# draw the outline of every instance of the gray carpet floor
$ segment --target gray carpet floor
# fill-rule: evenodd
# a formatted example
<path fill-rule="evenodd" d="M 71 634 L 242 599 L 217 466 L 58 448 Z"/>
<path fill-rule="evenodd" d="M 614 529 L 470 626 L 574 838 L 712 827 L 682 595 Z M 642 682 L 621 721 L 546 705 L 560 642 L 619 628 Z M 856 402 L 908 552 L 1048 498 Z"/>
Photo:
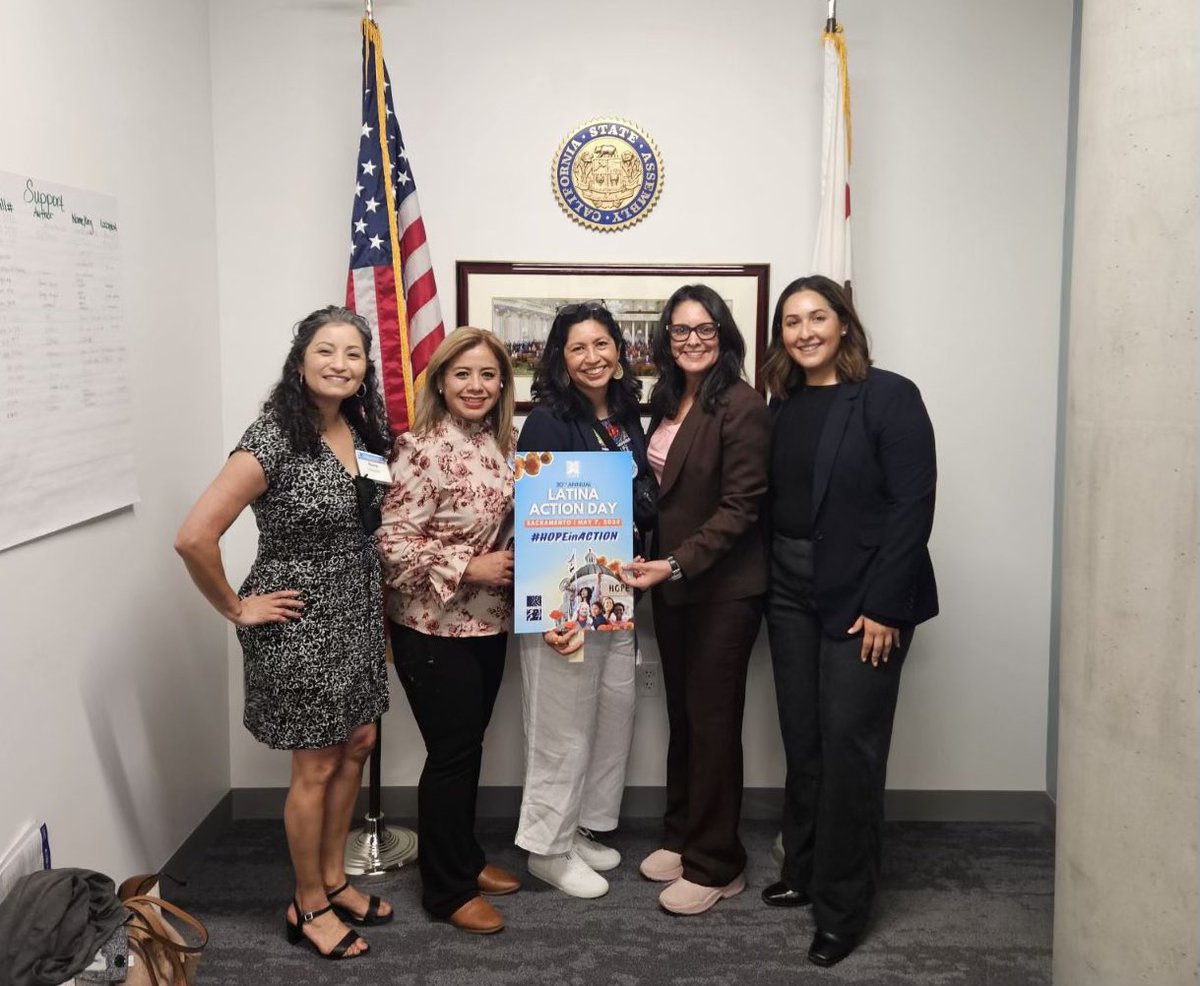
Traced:
<path fill-rule="evenodd" d="M 888 823 L 883 874 L 871 925 L 857 950 L 836 968 L 818 969 L 804 957 L 813 930 L 809 911 L 766 908 L 758 892 L 778 875 L 769 847 L 776 827 L 765 822 L 744 822 L 742 832 L 749 854 L 746 892 L 695 918 L 670 916 L 656 905 L 660 886 L 641 879 L 635 863 L 656 846 L 658 825 L 649 821 L 628 823 L 605 840 L 626 856 L 620 868 L 608 874 L 610 894 L 594 902 L 570 898 L 527 875 L 522 852 L 512 845 L 513 821 L 483 820 L 478 831 L 491 861 L 523 876 L 523 891 L 496 901 L 508 928 L 494 936 L 471 936 L 428 918 L 419 904 L 419 874 L 414 866 L 358 882 L 392 901 L 398 917 L 391 925 L 367 930 L 372 948 L 369 957 L 330 963 L 284 941 L 283 914 L 292 886 L 281 821 L 237 821 L 193 869 L 173 897 L 207 924 L 212 940 L 200 964 L 198 984 L 372 984 L 612 986 L 739 986 L 743 984 L 818 984 L 1029 986 L 1050 983 L 1054 837 L 1046 828 L 1032 824 Z"/>

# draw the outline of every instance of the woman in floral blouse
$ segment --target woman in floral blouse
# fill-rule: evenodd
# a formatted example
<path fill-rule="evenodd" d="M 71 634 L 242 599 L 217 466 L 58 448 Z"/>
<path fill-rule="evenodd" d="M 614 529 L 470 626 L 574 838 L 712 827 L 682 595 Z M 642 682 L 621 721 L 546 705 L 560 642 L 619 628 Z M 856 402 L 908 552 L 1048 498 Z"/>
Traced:
<path fill-rule="evenodd" d="M 475 809 L 484 735 L 501 681 L 512 614 L 513 555 L 511 547 L 514 478 L 507 460 L 515 444 L 513 372 L 507 353 L 491 332 L 463 326 L 450 334 L 432 355 L 411 431 L 398 437 L 392 456 L 392 485 L 383 502 L 379 544 L 385 581 L 392 589 L 387 607 L 396 669 L 428 751 L 418 790 L 420 856 L 424 908 L 464 931 L 487 934 L 503 929 L 503 918 L 480 894 L 500 895 L 520 889 L 516 877 L 487 863 L 475 834 Z"/>

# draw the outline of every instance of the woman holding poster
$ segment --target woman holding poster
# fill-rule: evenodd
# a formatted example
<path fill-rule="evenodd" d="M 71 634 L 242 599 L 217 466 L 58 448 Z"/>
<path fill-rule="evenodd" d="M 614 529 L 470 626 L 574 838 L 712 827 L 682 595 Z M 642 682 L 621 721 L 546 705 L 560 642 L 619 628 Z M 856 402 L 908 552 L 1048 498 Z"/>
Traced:
<path fill-rule="evenodd" d="M 635 631 L 606 615 L 598 573 L 596 587 L 583 586 L 577 596 L 578 614 L 559 631 L 520 635 L 524 696 L 526 772 L 516 843 L 529 852 L 529 873 L 573 897 L 596 898 L 608 892 L 608 881 L 600 874 L 620 864 L 619 852 L 598 842 L 592 833 L 613 830 L 617 825 L 632 734 L 635 699 Z M 601 302 L 589 302 L 561 307 L 550 329 L 531 389 L 538 404 L 530 414 L 517 441 L 520 451 L 536 452 L 628 450 L 640 472 L 648 475 L 645 440 L 639 417 L 640 384 L 628 363 L 624 339 L 614 317 Z M 598 560 L 589 554 L 581 568 L 594 569 Z"/>
<path fill-rule="evenodd" d="M 520 889 L 515 876 L 487 863 L 474 829 L 483 739 L 501 681 L 512 614 L 513 555 L 511 547 L 514 478 L 508 460 L 515 441 L 512 367 L 505 349 L 490 331 L 466 327 L 453 330 L 432 354 L 411 431 L 397 438 L 391 464 L 393 483 L 383 501 L 379 544 L 385 582 L 392 588 L 388 608 L 395 666 L 428 751 L 418 788 L 419 861 L 425 910 L 462 930 L 483 935 L 503 929 L 503 918 L 480 894 L 501 895 Z"/>
<path fill-rule="evenodd" d="M 744 889 L 745 851 L 738 834 L 743 772 L 741 737 L 748 659 L 761 622 L 767 578 L 767 555 L 762 514 L 767 486 L 769 423 L 764 399 L 743 380 L 744 341 L 726 304 L 710 287 L 699 285 L 681 287 L 667 301 L 654 336 L 653 357 L 660 376 L 651 397 L 652 418 L 647 455 L 660 483 L 655 558 L 625 567 L 626 582 L 639 589 L 656 587 L 653 596 L 655 627 L 662 661 L 670 732 L 667 760 L 667 800 L 662 847 L 642 861 L 640 870 L 648 879 L 670 883 L 658 897 L 662 908 L 677 914 L 698 914 Z"/>

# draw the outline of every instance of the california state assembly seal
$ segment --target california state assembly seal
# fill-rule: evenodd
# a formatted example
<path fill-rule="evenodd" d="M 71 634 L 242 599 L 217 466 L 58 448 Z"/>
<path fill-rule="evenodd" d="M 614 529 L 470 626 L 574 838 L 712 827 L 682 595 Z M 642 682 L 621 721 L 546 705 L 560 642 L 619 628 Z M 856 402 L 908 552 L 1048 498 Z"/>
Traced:
<path fill-rule="evenodd" d="M 629 228 L 642 220 L 656 204 L 661 191 L 663 176 L 661 155 L 655 144 L 638 125 L 619 118 L 598 118 L 578 126 L 561 144 L 554 159 L 552 181 L 555 196 L 562 210 L 576 222 L 591 229 L 608 232 Z"/>

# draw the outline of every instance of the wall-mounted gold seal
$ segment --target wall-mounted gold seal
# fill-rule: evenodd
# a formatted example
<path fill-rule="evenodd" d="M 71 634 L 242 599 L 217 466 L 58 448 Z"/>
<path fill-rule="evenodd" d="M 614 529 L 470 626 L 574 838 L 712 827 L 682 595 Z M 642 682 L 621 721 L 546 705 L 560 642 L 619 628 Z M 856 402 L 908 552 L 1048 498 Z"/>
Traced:
<path fill-rule="evenodd" d="M 598 118 L 578 126 L 561 144 L 553 162 L 552 183 L 556 198 L 562 210 L 576 222 L 589 228 L 605 232 L 625 229 L 641 221 L 655 205 L 661 192 L 663 173 L 661 155 L 652 139 L 637 125 L 619 118 Z"/>

